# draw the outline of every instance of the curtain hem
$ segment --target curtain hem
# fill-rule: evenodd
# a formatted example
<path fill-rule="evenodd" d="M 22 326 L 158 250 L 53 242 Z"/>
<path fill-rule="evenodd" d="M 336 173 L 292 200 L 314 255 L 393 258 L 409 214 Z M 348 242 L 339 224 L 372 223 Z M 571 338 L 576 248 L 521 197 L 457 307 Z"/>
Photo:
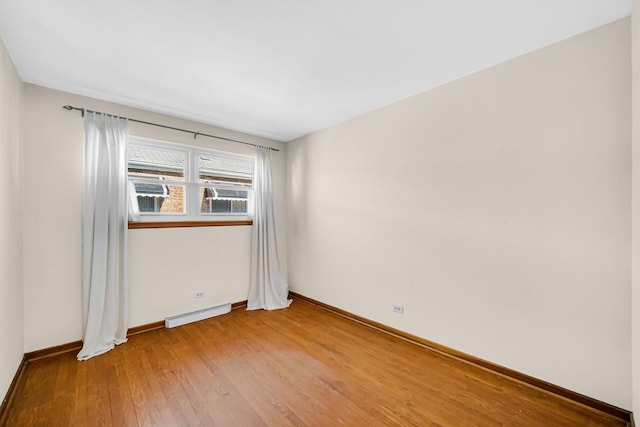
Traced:
<path fill-rule="evenodd" d="M 115 348 L 115 346 L 127 342 L 127 338 L 123 339 L 117 339 L 113 342 L 99 348 L 93 352 L 89 354 L 83 354 L 84 348 L 78 353 L 77 358 L 78 361 L 85 361 L 96 356 L 103 354 Z"/>
<path fill-rule="evenodd" d="M 275 306 L 261 305 L 247 304 L 247 308 L 246 309 L 247 311 L 258 310 L 267 310 L 271 311 L 276 310 L 287 308 L 290 306 L 293 301 L 292 299 L 287 299 L 285 305 L 283 306 Z"/>

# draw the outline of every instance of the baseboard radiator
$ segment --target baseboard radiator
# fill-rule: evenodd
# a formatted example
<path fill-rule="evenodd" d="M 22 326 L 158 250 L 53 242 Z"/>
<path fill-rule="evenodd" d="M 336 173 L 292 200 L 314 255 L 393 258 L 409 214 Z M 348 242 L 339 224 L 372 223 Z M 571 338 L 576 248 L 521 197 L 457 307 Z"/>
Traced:
<path fill-rule="evenodd" d="M 231 312 L 231 303 L 226 303 L 220 305 L 203 309 L 197 311 L 191 312 L 169 317 L 165 319 L 165 328 L 171 328 L 206 319 Z"/>

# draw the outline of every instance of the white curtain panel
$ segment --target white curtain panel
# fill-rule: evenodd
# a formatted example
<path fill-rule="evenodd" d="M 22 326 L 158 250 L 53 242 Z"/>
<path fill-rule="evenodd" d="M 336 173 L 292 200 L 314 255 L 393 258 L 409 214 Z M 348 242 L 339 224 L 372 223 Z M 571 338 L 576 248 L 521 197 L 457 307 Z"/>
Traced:
<path fill-rule="evenodd" d="M 269 310 L 279 309 L 288 307 L 292 301 L 287 299 L 288 293 L 288 284 L 280 269 L 276 238 L 272 185 L 271 162 L 271 149 L 264 147 L 257 147 L 253 181 L 254 191 L 254 214 L 252 236 L 250 284 L 247 307 L 248 310 L 264 309 Z"/>
<path fill-rule="evenodd" d="M 83 348 L 77 356 L 78 360 L 85 360 L 113 349 L 115 345 L 125 342 L 128 322 L 128 293 L 126 264 L 128 203 L 127 162 L 126 151 L 128 136 L 128 122 L 124 119 L 101 114 L 86 112 L 85 117 L 85 130 L 83 193 L 83 270 L 82 274 L 84 335 Z"/>

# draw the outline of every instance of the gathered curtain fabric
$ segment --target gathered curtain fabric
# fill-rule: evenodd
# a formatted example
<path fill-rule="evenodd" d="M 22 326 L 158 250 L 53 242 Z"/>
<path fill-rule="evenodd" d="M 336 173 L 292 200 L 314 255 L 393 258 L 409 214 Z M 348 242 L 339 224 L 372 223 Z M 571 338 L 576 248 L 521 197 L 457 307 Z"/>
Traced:
<path fill-rule="evenodd" d="M 280 268 L 276 236 L 272 184 L 271 161 L 271 150 L 266 147 L 257 147 L 253 181 L 254 192 L 252 240 L 251 253 L 250 284 L 247 305 L 248 310 L 264 309 L 269 310 L 279 309 L 288 307 L 292 301 L 288 299 L 288 284 Z"/>
<path fill-rule="evenodd" d="M 77 356 L 78 360 L 85 360 L 111 350 L 116 345 L 126 342 L 129 304 L 127 277 L 127 230 L 128 208 L 127 158 L 128 122 L 124 119 L 98 113 L 86 112 L 84 122 L 84 153 L 82 247 L 83 266 L 82 275 L 83 309 L 83 348 Z"/>

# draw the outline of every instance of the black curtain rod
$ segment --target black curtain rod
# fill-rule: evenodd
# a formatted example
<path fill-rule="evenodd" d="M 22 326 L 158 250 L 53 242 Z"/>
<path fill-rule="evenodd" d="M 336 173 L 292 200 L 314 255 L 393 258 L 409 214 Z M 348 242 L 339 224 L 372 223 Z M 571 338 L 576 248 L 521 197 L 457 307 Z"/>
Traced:
<path fill-rule="evenodd" d="M 198 136 L 203 136 L 238 143 L 258 147 L 268 148 L 274 151 L 279 151 L 279 149 L 271 147 L 267 147 L 256 144 L 218 136 L 184 129 L 160 124 L 151 122 L 144 121 L 126 117 L 118 116 L 114 116 L 133 122 L 154 126 L 173 130 L 193 134 L 194 140 Z M 81 112 L 83 117 L 84 117 L 85 112 L 89 112 L 99 114 L 107 115 L 109 114 L 83 108 L 75 107 L 70 105 L 66 105 L 61 107 L 69 111 L 75 110 Z"/>

